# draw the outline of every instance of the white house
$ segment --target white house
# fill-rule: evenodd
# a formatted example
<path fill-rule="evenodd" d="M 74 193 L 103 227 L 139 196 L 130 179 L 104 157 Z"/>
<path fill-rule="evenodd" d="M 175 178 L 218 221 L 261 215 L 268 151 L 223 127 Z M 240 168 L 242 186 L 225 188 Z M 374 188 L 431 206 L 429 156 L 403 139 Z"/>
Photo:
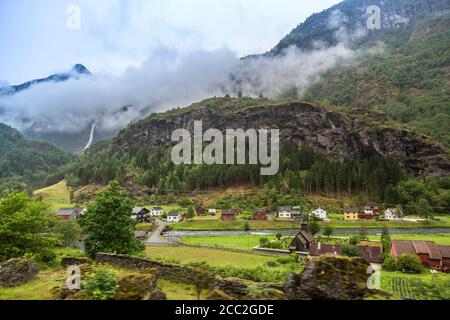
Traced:
<path fill-rule="evenodd" d="M 290 207 L 280 207 L 278 210 L 278 217 L 281 218 L 286 218 L 291 219 L 292 217 L 292 212 Z"/>
<path fill-rule="evenodd" d="M 153 207 L 150 213 L 151 216 L 161 217 L 164 213 L 164 210 L 160 207 Z"/>
<path fill-rule="evenodd" d="M 384 213 L 384 218 L 387 220 L 391 221 L 396 220 L 400 220 L 400 218 L 396 208 L 388 208 Z"/>
<path fill-rule="evenodd" d="M 209 210 L 208 208 L 208 211 L 209 215 L 214 216 L 216 216 L 217 212 L 217 210 L 215 209 L 210 208 Z"/>
<path fill-rule="evenodd" d="M 319 219 L 323 220 L 327 219 L 327 211 L 321 208 L 319 208 L 311 212 L 311 215 Z"/>
<path fill-rule="evenodd" d="M 176 223 L 180 222 L 182 218 L 181 213 L 177 212 L 171 212 L 167 214 L 167 222 L 172 223 Z"/>

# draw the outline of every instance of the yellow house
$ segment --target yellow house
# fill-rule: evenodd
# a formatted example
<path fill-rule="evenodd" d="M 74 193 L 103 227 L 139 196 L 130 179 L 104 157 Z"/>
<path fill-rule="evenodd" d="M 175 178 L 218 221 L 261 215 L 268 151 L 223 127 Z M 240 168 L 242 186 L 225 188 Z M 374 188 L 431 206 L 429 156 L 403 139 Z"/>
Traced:
<path fill-rule="evenodd" d="M 348 208 L 344 209 L 344 220 L 347 221 L 355 221 L 359 220 L 358 209 L 354 208 Z"/>

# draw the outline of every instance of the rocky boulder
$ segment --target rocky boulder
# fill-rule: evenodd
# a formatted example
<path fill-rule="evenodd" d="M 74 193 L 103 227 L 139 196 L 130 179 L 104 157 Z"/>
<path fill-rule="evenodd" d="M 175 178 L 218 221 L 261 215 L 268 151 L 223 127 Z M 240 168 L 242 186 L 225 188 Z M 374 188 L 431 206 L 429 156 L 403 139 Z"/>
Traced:
<path fill-rule="evenodd" d="M 27 260 L 19 259 L 11 259 L 6 262 L 0 265 L 0 287 L 13 287 L 21 285 L 26 283 L 34 279 L 40 270 L 39 266 L 35 262 Z"/>
<path fill-rule="evenodd" d="M 285 294 L 288 299 L 293 300 L 360 300 L 367 296 L 371 292 L 367 286 L 367 280 L 369 276 L 367 270 L 369 266 L 368 262 L 361 258 L 354 258 L 334 256 L 323 256 L 312 259 L 306 266 L 304 270 L 300 275 L 292 274 L 287 277 L 285 284 Z"/>
<path fill-rule="evenodd" d="M 118 287 L 116 292 L 114 296 L 114 300 L 165 300 L 166 298 L 164 294 L 157 289 L 157 283 L 156 270 L 152 270 L 154 271 L 148 273 L 142 274 L 136 274 L 127 276 L 121 279 L 118 283 Z"/>

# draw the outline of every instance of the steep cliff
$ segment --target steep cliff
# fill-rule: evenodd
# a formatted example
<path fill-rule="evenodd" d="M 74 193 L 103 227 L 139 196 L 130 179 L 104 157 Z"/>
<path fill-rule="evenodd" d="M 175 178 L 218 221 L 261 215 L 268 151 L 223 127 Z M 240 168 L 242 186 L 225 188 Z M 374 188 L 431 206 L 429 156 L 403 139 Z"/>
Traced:
<path fill-rule="evenodd" d="M 382 124 L 373 122 L 368 125 L 357 116 L 350 116 L 343 113 L 331 111 L 321 106 L 300 101 L 293 101 L 278 103 L 268 101 L 254 100 L 254 106 L 238 107 L 233 106 L 233 102 L 238 105 L 239 99 L 215 99 L 216 106 L 207 106 L 211 102 L 199 103 L 192 107 L 184 109 L 178 109 L 164 114 L 154 115 L 131 126 L 119 134 L 113 141 L 113 149 L 120 152 L 128 152 L 135 149 L 140 149 L 150 153 L 157 148 L 175 145 L 171 140 L 172 132 L 177 129 L 185 128 L 193 132 L 193 121 L 203 121 L 203 131 L 212 128 L 219 129 L 223 132 L 227 129 L 280 129 L 280 134 L 282 138 L 299 146 L 306 145 L 335 159 L 350 159 L 367 158 L 378 155 L 383 157 L 392 156 L 400 160 L 405 168 L 418 176 L 425 175 L 441 176 L 450 173 L 450 162 L 448 152 L 445 148 L 435 143 L 425 136 L 403 129 L 392 128 Z"/>

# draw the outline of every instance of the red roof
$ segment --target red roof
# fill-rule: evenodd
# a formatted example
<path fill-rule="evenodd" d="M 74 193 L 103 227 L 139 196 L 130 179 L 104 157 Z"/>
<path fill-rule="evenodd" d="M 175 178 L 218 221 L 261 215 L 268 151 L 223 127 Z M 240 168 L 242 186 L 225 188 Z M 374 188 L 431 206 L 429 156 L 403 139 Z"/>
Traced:
<path fill-rule="evenodd" d="M 392 245 L 394 248 L 396 256 L 400 256 L 404 254 L 414 255 L 418 255 L 422 254 L 429 255 L 430 259 L 437 260 L 442 260 L 443 253 L 441 253 L 442 249 L 433 241 L 399 240 L 393 240 Z M 447 250 L 450 250 L 446 248 L 443 248 L 445 254 L 448 254 Z M 442 246 L 446 247 L 450 248 L 450 246 Z"/>
<path fill-rule="evenodd" d="M 450 246 L 443 245 L 439 245 L 438 247 L 443 258 L 450 259 Z"/>

